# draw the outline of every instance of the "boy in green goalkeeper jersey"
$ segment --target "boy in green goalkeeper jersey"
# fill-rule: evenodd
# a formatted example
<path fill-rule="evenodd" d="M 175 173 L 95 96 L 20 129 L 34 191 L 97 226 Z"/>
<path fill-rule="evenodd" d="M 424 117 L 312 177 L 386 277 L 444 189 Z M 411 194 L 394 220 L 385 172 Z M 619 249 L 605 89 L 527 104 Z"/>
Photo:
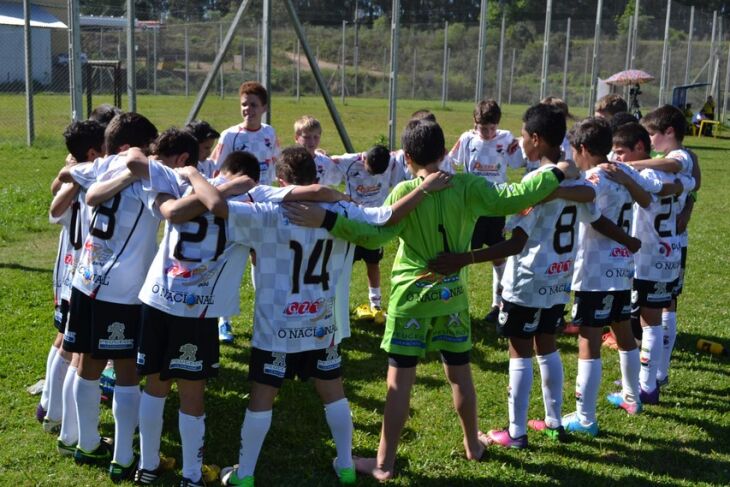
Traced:
<path fill-rule="evenodd" d="M 474 223 L 479 216 L 493 216 L 513 214 L 539 202 L 552 194 L 571 166 L 562 162 L 560 167 L 544 173 L 521 184 L 495 186 L 480 177 L 469 174 L 455 174 L 451 180 L 452 187 L 427 196 L 407 217 L 391 227 L 375 227 L 353 221 L 318 207 L 302 204 L 289 205 L 288 216 L 292 222 L 300 225 L 325 227 L 334 235 L 367 248 L 377 248 L 395 236 L 399 236 L 399 246 L 391 276 L 392 287 L 385 333 L 381 346 L 389 355 L 386 402 L 377 458 L 359 458 L 355 460 L 356 468 L 382 481 L 393 477 L 398 441 L 408 415 L 411 389 L 415 381 L 417 361 L 428 351 L 439 351 L 451 386 L 454 403 L 464 434 L 464 446 L 468 460 L 480 460 L 485 448 L 478 441 L 477 401 L 470 368 L 471 330 L 466 285 L 468 275 L 465 269 L 447 277 L 428 272 L 428 261 L 441 252 L 469 252 Z M 416 177 L 395 187 L 384 204 L 391 205 L 419 185 L 423 177 L 437 171 L 445 152 L 443 131 L 436 122 L 425 120 L 410 121 L 401 137 L 408 168 Z"/>

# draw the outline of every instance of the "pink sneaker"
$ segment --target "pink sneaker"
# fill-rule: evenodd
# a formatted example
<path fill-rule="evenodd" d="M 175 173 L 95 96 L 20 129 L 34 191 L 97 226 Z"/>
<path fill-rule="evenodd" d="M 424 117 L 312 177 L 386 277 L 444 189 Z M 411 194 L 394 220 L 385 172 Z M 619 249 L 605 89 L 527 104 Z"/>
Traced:
<path fill-rule="evenodd" d="M 629 415 L 634 415 L 639 414 L 642 410 L 642 402 L 627 402 L 624 398 L 621 392 L 617 392 L 608 395 L 607 399 L 609 403 L 618 408 L 624 409 Z"/>
<path fill-rule="evenodd" d="M 527 435 L 523 435 L 517 438 L 512 438 L 509 433 L 508 429 L 501 430 L 491 430 L 486 434 L 479 432 L 479 440 L 484 446 L 495 445 L 501 446 L 507 448 L 522 449 L 526 448 L 528 444 Z"/>

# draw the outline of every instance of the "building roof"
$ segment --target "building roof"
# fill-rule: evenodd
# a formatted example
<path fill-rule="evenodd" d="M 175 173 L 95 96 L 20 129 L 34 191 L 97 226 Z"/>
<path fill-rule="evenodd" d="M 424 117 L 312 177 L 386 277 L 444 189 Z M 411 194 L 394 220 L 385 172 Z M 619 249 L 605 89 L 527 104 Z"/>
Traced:
<path fill-rule="evenodd" d="M 31 27 L 47 28 L 54 29 L 66 29 L 68 26 L 61 21 L 42 7 L 37 5 L 31 5 L 30 23 Z M 19 3 L 0 2 L 0 25 L 24 26 L 24 20 L 23 5 Z"/>

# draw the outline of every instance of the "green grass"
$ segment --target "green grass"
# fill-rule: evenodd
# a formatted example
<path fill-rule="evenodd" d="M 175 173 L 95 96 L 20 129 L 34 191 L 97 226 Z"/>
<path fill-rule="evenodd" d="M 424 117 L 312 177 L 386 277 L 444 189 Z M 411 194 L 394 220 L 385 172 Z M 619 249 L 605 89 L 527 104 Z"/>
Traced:
<path fill-rule="evenodd" d="M 703 168 L 703 188 L 691 224 L 691 245 L 685 293 L 679 303 L 679 333 L 670 380 L 660 406 L 648 407 L 645 414 L 633 418 L 610 408 L 602 399 L 619 375 L 617 352 L 604 352 L 604 379 L 598 411 L 602 435 L 594 439 L 577 438 L 572 444 L 558 445 L 532 434 L 528 451 L 489 450 L 486 463 L 463 461 L 460 430 L 440 364 L 434 357 L 420 366 L 411 404 L 411 416 L 402 438 L 397 465 L 399 476 L 393 485 L 603 485 L 620 482 L 627 485 L 727 485 L 730 474 L 730 367 L 728 360 L 698 353 L 694 345 L 699 337 L 730 343 L 727 279 L 730 263 L 726 240 L 730 232 L 727 188 L 730 182 L 725 163 L 729 140 L 690 137 L 686 144 L 697 151 Z M 32 414 L 38 400 L 23 389 L 43 376 L 46 355 L 53 337 L 51 273 L 59 228 L 48 223 L 49 183 L 66 155 L 59 137 L 30 148 L 8 143 L 0 144 L 0 287 L 4 317 L 0 336 L 0 485 L 107 485 L 104 470 L 78 466 L 56 454 L 54 438 L 44 434 Z M 337 485 L 329 463 L 335 454 L 321 406 L 310 384 L 286 383 L 275 406 L 273 424 L 259 461 L 257 479 L 259 485 Z M 206 462 L 228 465 L 236 462 L 241 424 L 249 390 L 246 379 L 250 334 L 252 290 L 247 276 L 241 290 L 243 313 L 235 319 L 236 345 L 222 348 L 222 373 L 209 387 L 207 405 Z M 386 356 L 378 349 L 381 329 L 369 323 L 353 322 L 353 337 L 345 343 L 345 387 L 354 413 L 354 454 L 372 456 L 377 448 L 385 388 Z M 492 270 L 484 265 L 473 270 L 469 280 L 474 333 L 473 373 L 479 397 L 480 426 L 483 430 L 506 425 L 507 359 L 506 346 L 480 318 L 488 312 Z M 353 100 L 341 109 L 356 148 L 363 149 L 387 131 L 387 105 L 381 100 Z M 322 103 L 315 99 L 274 99 L 274 124 L 285 143 L 289 141 L 292 121 L 301 114 L 314 114 L 324 123 L 323 147 L 334 153 L 342 149 Z M 425 102 L 400 102 L 401 125 L 408 113 L 422 107 L 433 108 L 451 142 L 470 124 L 471 104 L 451 104 L 446 111 Z M 183 120 L 191 103 L 179 97 L 140 98 L 140 109 L 162 128 Z M 577 357 L 576 339 L 562 336 L 559 340 L 565 368 L 564 411 L 572 411 Z M 177 419 L 177 399 L 173 393 L 167 403 L 161 451 L 181 461 Z M 201 115 L 221 129 L 238 121 L 234 98 L 220 102 L 211 98 Z M 353 279 L 351 305 L 367 300 L 364 266 L 357 263 Z M 541 417 L 543 410 L 537 372 L 530 405 L 530 417 Z M 503 126 L 516 131 L 523 107 L 505 107 Z M 104 406 L 101 425 L 104 435 L 113 436 L 112 412 Z M 396 248 L 388 245 L 383 268 L 386 276 Z M 178 476 L 166 475 L 164 485 L 174 485 Z M 68 100 L 58 98 L 57 106 L 64 111 Z M 359 485 L 376 485 L 372 480 L 362 478 Z"/>

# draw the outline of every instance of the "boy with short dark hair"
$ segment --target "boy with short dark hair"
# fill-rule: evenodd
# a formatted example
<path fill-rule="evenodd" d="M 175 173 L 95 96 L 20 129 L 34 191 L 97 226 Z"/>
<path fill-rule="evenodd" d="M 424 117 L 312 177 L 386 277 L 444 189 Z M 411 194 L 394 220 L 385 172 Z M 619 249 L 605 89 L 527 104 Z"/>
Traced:
<path fill-rule="evenodd" d="M 465 172 L 480 176 L 492 184 L 503 184 L 507 182 L 507 167 L 517 168 L 523 164 L 517 141 L 509 131 L 497 129 L 501 119 L 501 109 L 494 99 L 482 99 L 475 107 L 473 113 L 474 128 L 461 135 L 449 154 L 453 165 L 463 167 Z M 481 216 L 476 222 L 472 238 L 472 249 L 478 249 L 484 246 L 492 246 L 504 240 L 503 230 L 506 218 L 499 216 L 493 217 Z M 484 320 L 496 324 L 501 302 L 501 281 L 504 271 L 504 261 L 496 259 L 493 263 L 492 288 L 492 307 Z"/>
<path fill-rule="evenodd" d="M 215 174 L 215 161 L 209 159 L 216 141 L 220 137 L 220 133 L 213 128 L 208 122 L 196 120 L 186 125 L 185 130 L 192 134 L 198 142 L 199 146 L 198 161 L 197 168 L 199 172 L 209 179 L 213 178 Z"/>
<path fill-rule="evenodd" d="M 628 106 L 625 100 L 619 94 L 609 94 L 600 98 L 596 103 L 594 107 L 594 116 L 607 119 L 610 122 L 613 116 L 619 113 L 628 111 Z"/>

